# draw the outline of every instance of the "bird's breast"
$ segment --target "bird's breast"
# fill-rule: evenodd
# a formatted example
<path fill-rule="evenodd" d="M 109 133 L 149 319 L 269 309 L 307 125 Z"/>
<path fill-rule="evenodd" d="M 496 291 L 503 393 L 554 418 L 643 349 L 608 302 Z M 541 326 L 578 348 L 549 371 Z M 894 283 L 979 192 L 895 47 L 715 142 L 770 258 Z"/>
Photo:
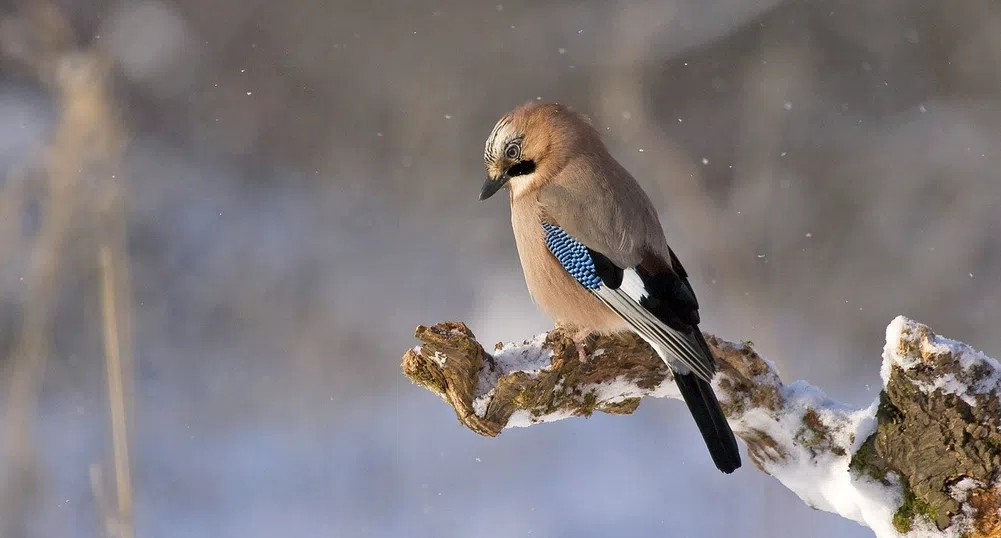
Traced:
<path fill-rule="evenodd" d="M 555 322 L 589 331 L 607 333 L 623 330 L 627 327 L 620 317 L 606 306 L 586 288 L 569 274 L 547 247 L 545 231 L 542 225 L 541 213 L 534 204 L 521 204 L 516 201 L 512 204 L 512 225 L 519 255 L 529 293 L 541 310 Z"/>

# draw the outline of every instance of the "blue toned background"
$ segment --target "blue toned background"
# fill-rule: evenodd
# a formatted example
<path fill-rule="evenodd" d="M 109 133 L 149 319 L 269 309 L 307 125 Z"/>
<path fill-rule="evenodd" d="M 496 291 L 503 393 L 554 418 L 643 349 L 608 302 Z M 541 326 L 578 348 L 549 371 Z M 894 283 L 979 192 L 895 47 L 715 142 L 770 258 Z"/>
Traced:
<path fill-rule="evenodd" d="M 631 2 L 383 2 L 223 0 L 58 1 L 83 42 L 96 40 L 113 58 L 114 104 L 133 138 L 123 158 L 135 313 L 134 474 L 138 537 L 600 537 L 613 536 L 770 537 L 805 528 L 817 537 L 870 537 L 866 528 L 809 507 L 749 463 L 731 478 L 715 471 L 682 402 L 647 401 L 634 416 L 578 419 L 481 438 L 459 426 L 450 408 L 403 377 L 398 366 L 418 324 L 464 319 L 482 342 L 525 339 L 550 327 L 530 302 L 520 271 L 503 197 L 480 203 L 482 142 L 501 113 L 529 99 L 561 100 L 591 115 L 614 154 L 648 191 L 700 297 L 705 329 L 732 340 L 751 340 L 789 379 L 807 379 L 840 400 L 862 407 L 876 397 L 885 324 L 901 313 L 996 356 L 1001 348 L 1001 252 L 997 248 L 1001 191 L 1001 16 L 990 2 L 901 0 L 819 2 L 702 0 Z M 26 507 L 0 523 L 0 535 L 100 536 L 101 522 L 87 470 L 110 454 L 96 284 L 68 267 L 53 316 L 52 342 L 29 440 L 36 454 L 30 481 L 14 486 L 15 464 L 0 458 L 5 504 Z M 12 32 L 0 40 L 0 182 L 9 187 L 48 144 L 61 112 L 23 62 Z M 0 343 L 7 357 L 23 312 L 24 251 L 4 243 Z M 13 25 L 21 15 L 7 4 L 0 16 Z"/>

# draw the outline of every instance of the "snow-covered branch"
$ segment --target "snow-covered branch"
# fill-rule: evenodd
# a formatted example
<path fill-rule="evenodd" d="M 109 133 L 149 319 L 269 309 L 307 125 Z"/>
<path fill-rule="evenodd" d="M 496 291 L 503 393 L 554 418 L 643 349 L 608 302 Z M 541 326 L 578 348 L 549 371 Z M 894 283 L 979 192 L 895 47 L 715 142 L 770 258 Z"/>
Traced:
<path fill-rule="evenodd" d="M 714 386 L 735 434 L 742 439 L 755 466 L 779 480 L 812 507 L 836 513 L 870 527 L 878 537 L 907 536 L 1001 537 L 1001 365 L 964 344 L 936 336 L 928 327 L 899 316 L 888 327 L 882 370 L 883 389 L 878 399 L 865 409 L 852 409 L 828 398 L 821 390 L 801 381 L 783 385 L 773 364 L 759 357 L 749 343 L 733 343 L 705 335 L 721 367 Z M 422 344 L 403 355 L 403 371 L 411 380 L 442 397 L 455 411 L 461 423 L 481 435 L 496 436 L 505 428 L 527 426 L 599 412 L 631 414 L 645 397 L 681 398 L 666 367 L 644 342 L 630 334 L 597 337 L 587 348 L 588 361 L 581 363 L 571 336 L 558 328 L 519 345 L 498 345 L 492 354 L 486 352 L 463 322 L 449 322 L 416 329 Z"/>

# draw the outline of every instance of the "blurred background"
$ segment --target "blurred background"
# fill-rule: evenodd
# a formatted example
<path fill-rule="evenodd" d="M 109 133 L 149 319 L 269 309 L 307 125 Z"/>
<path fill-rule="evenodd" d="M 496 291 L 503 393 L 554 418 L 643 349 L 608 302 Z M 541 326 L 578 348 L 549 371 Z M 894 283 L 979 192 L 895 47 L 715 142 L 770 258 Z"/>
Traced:
<path fill-rule="evenodd" d="M 901 313 L 996 356 L 1001 355 L 1001 179 L 1001 14 L 991 0 L 510 2 L 457 0 L 380 2 L 227 0 L 31 1 L 0 3 L 0 354 L 3 362 L 0 533 L 4 536 L 104 536 L 211 537 L 777 536 L 802 527 L 821 537 L 872 536 L 868 529 L 811 508 L 750 464 L 728 478 L 713 468 L 683 403 L 650 400 L 633 416 L 578 419 L 481 438 L 459 426 L 451 409 L 401 375 L 400 360 L 418 324 L 464 319 L 483 342 L 520 341 L 549 328 L 525 291 L 503 197 L 479 204 L 483 141 L 500 114 L 529 99 L 559 100 L 591 116 L 613 152 L 649 192 L 700 296 L 705 329 L 732 340 L 751 340 L 788 380 L 807 379 L 844 403 L 862 407 L 877 397 L 885 326 Z"/>

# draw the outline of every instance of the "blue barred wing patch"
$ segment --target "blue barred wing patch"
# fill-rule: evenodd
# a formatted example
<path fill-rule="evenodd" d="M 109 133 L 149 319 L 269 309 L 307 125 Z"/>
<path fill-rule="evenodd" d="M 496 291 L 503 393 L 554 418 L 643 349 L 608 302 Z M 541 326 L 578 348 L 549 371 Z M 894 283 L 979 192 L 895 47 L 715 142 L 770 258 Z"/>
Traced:
<path fill-rule="evenodd" d="M 586 246 L 576 240 L 559 227 L 548 223 L 542 223 L 545 233 L 546 246 L 568 273 L 569 273 L 582 285 L 591 290 L 597 290 L 602 287 L 602 281 L 597 273 L 594 261 Z"/>

